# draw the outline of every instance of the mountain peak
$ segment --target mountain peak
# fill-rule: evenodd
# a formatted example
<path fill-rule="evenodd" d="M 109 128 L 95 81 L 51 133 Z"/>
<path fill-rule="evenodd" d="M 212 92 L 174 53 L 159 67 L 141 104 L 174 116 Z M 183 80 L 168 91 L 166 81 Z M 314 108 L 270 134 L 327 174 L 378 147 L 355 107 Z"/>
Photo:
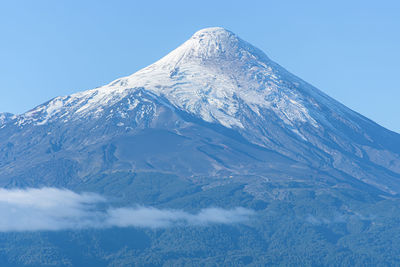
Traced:
<path fill-rule="evenodd" d="M 227 42 L 238 41 L 238 37 L 235 34 L 228 30 L 224 28 L 220 27 L 211 27 L 209 28 L 205 28 L 198 31 L 192 35 L 191 39 L 202 41 L 207 40 L 212 40 L 215 42 L 225 43 Z"/>
<path fill-rule="evenodd" d="M 158 62 L 160 64 L 176 67 L 177 64 L 207 62 L 221 63 L 221 61 L 230 62 L 235 62 L 236 65 L 238 61 L 259 60 L 264 62 L 269 61 L 268 57 L 260 50 L 238 37 L 237 35 L 230 31 L 221 27 L 213 27 L 200 30 L 193 34 L 192 37 L 185 42 Z"/>
<path fill-rule="evenodd" d="M 235 35 L 232 32 L 222 27 L 209 27 L 200 30 L 193 34 L 193 38 L 194 37 L 202 35 L 214 35 L 218 34 L 227 35 Z"/>
<path fill-rule="evenodd" d="M 261 114 L 261 110 L 268 109 L 273 111 L 283 122 L 291 127 L 298 123 L 309 123 L 317 128 L 317 123 L 308 111 L 309 104 L 306 96 L 297 90 L 298 80 L 272 61 L 260 50 L 242 39 L 232 32 L 220 27 L 201 29 L 180 46 L 155 63 L 139 71 L 134 74 L 111 83 L 112 87 L 106 87 L 104 92 L 115 92 L 124 88 L 145 88 L 154 94 L 166 98 L 174 106 L 198 116 L 208 122 L 219 123 L 228 128 L 236 127 L 244 128 L 246 124 L 241 106 L 245 104 L 256 114 Z M 304 89 L 308 91 L 313 89 Z"/>
<path fill-rule="evenodd" d="M 21 122 L 37 120 L 39 124 L 43 124 L 55 118 L 57 114 L 65 113 L 63 109 L 75 109 L 67 112 L 73 118 L 93 116 L 99 116 L 108 107 L 126 97 L 133 91 L 142 89 L 156 96 L 164 98 L 173 106 L 200 118 L 207 122 L 217 123 L 228 128 L 237 127 L 243 129 L 250 123 L 249 117 L 256 115 L 263 118 L 266 112 L 271 112 L 284 124 L 292 130 L 296 130 L 296 125 L 308 123 L 317 128 L 318 124 L 312 114 L 318 114 L 308 96 L 312 88 L 299 88 L 299 80 L 272 61 L 260 50 L 243 40 L 232 32 L 220 27 L 201 29 L 180 46 L 155 63 L 131 75 L 114 81 L 107 85 L 91 90 L 63 98 L 56 98 L 46 105 L 39 107 L 25 114 Z M 38 114 L 42 114 L 40 120 L 36 119 Z"/>

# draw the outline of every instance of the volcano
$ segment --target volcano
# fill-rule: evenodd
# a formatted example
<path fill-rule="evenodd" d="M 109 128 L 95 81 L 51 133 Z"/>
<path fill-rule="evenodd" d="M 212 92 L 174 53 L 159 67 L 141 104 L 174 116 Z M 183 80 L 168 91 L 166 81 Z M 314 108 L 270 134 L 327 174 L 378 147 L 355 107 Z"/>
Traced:
<path fill-rule="evenodd" d="M 55 255 L 54 262 L 76 264 L 82 262 L 95 265 L 194 265 L 300 265 L 321 266 L 326 264 L 375 265 L 398 262 L 400 253 L 376 253 L 385 246 L 400 252 L 399 239 L 398 211 L 400 187 L 400 135 L 384 128 L 340 103 L 281 67 L 260 50 L 224 28 L 214 27 L 198 31 L 186 42 L 155 63 L 131 75 L 94 89 L 55 98 L 21 115 L 0 115 L 0 185 L 5 188 L 55 187 L 102 194 L 121 204 L 137 204 L 194 211 L 211 206 L 230 208 L 241 206 L 252 209 L 258 214 L 250 225 L 175 228 L 156 231 L 145 229 L 119 229 L 29 233 L 2 233 L 0 238 L 9 243 L 21 238 L 24 255 L 17 257 L 12 256 L 19 247 L 3 248 L 5 264 L 42 265 L 44 259 L 33 257 L 33 253 L 43 253 L 45 247 Z M 367 243 L 366 237 L 381 239 L 379 244 Z M 120 241 L 110 241 L 114 235 L 120 236 Z M 93 253 L 82 252 L 95 245 Z M 84 248 L 72 252 L 70 246 Z"/>

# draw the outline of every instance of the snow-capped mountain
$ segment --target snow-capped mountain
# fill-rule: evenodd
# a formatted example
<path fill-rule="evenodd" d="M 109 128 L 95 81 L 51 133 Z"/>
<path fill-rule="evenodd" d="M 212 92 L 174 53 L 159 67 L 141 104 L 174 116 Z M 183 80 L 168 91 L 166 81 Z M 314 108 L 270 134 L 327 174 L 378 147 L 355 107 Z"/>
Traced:
<path fill-rule="evenodd" d="M 230 128 L 235 127 L 244 128 L 245 123 L 242 113 L 241 104 L 248 106 L 250 110 L 260 116 L 261 109 L 267 109 L 273 111 L 279 119 L 287 125 L 293 127 L 298 123 L 308 123 L 318 128 L 317 122 L 312 115 L 316 116 L 320 113 L 312 114 L 313 110 L 319 105 L 307 95 L 314 94 L 319 102 L 329 103 L 333 102 L 317 90 L 309 86 L 304 93 L 299 79 L 288 73 L 278 65 L 270 60 L 264 53 L 223 28 L 208 28 L 197 32 L 189 40 L 160 60 L 130 76 L 116 80 L 105 86 L 69 96 L 56 98 L 47 104 L 39 107 L 27 113 L 21 118 L 20 123 L 27 121 L 42 124 L 53 118 L 57 119 L 60 113 L 71 110 L 75 112 L 69 112 L 71 119 L 92 115 L 101 112 L 104 105 L 112 105 L 128 95 L 132 91 L 144 88 L 158 96 L 164 97 L 177 108 L 184 110 L 209 122 L 214 122 Z M 135 106 L 135 101 L 131 107 Z"/>
<path fill-rule="evenodd" d="M 46 130 L 53 140 L 55 132 L 63 137 L 51 142 L 54 149 L 61 149 L 62 142 L 73 136 L 72 128 L 84 129 L 93 136 L 95 131 L 104 140 L 107 132 L 109 137 L 118 132 L 136 132 L 140 129 L 163 127 L 179 134 L 187 127 L 194 124 L 186 120 L 182 113 L 214 126 L 219 126 L 238 134 L 250 143 L 275 152 L 307 166 L 321 170 L 335 169 L 387 192 L 396 193 L 400 192 L 400 138 L 398 134 L 389 131 L 351 110 L 295 76 L 271 60 L 261 51 L 224 28 L 207 28 L 197 32 L 188 40 L 176 49 L 155 63 L 127 77 L 118 79 L 102 87 L 62 97 L 58 97 L 15 118 L 8 124 L 10 128 L 34 130 L 38 128 Z M 91 139 L 90 135 L 84 135 L 72 137 L 77 139 L 82 138 L 86 144 L 95 144 L 99 139 Z M 232 169 L 229 165 L 223 168 Z"/>
<path fill-rule="evenodd" d="M 399 261 L 400 135 L 386 129 L 341 104 L 272 61 L 261 51 L 223 28 L 208 28 L 197 32 L 182 45 L 155 63 L 129 76 L 121 78 L 101 87 L 67 96 L 57 97 L 21 115 L 0 114 L 0 187 L 16 188 L 35 187 L 58 187 L 80 192 L 97 192 L 114 204 L 123 207 L 139 205 L 196 212 L 209 207 L 235 208 L 239 206 L 254 210 L 254 217 L 244 225 L 225 225 L 172 227 L 160 230 L 147 230 L 131 228 L 29 233 L 0 233 L 0 265 L 59 266 L 143 266 L 244 266 L 395 266 Z"/>

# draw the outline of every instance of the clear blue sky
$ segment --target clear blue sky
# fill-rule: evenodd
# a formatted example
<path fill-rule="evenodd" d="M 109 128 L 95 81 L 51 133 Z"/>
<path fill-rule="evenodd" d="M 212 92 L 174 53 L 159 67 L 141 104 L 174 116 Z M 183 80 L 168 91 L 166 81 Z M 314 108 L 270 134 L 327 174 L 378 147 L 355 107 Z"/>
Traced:
<path fill-rule="evenodd" d="M 263 50 L 271 58 L 292 72 L 353 109 L 394 131 L 400 132 L 400 1 L 283 1 L 207 1 L 120 1 L 26 0 L 0 0 L 0 112 L 22 113 L 56 96 L 93 88 L 104 84 L 121 76 L 128 75 L 155 61 L 176 47 L 201 28 L 213 26 L 222 26 L 236 33 L 244 39 Z"/>

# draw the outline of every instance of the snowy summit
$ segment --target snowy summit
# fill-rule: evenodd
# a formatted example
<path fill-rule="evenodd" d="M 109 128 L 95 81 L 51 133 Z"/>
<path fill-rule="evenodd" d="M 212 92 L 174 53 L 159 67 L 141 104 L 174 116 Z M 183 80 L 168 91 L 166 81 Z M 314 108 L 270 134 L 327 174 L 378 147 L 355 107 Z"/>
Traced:
<path fill-rule="evenodd" d="M 201 30 L 197 32 L 183 44 L 160 60 L 130 76 L 116 80 L 105 86 L 95 89 L 65 97 L 57 97 L 45 106 L 40 106 L 24 115 L 19 123 L 33 122 L 43 124 L 52 119 L 54 115 L 68 112 L 66 119 L 71 120 L 101 112 L 102 106 L 116 103 L 136 88 L 142 88 L 167 99 L 175 106 L 203 119 L 208 122 L 219 123 L 227 127 L 244 127 L 243 117 L 241 113 L 241 106 L 244 105 L 256 114 L 262 116 L 262 110 L 268 109 L 273 111 L 284 123 L 292 127 L 298 123 L 309 123 L 318 128 L 317 120 L 312 115 L 310 108 L 316 104 L 302 93 L 303 88 L 299 88 L 301 81 L 270 60 L 263 52 L 241 39 L 233 33 L 223 28 L 215 27 Z M 307 87 L 307 94 L 315 90 Z"/>

